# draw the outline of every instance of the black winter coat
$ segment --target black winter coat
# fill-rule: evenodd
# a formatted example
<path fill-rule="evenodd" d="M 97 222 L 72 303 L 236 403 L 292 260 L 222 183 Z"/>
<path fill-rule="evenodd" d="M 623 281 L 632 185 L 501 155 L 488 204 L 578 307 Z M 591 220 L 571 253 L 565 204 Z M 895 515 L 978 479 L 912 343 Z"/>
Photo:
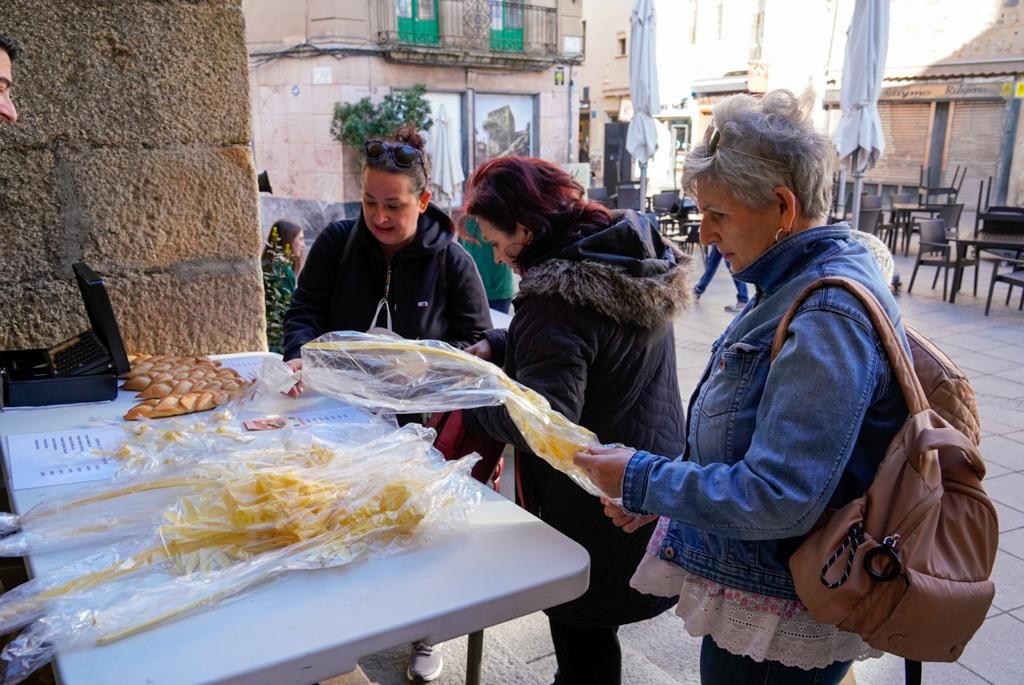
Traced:
<path fill-rule="evenodd" d="M 620 443 L 665 455 L 681 454 L 685 445 L 684 411 L 678 386 L 672 318 L 690 293 L 685 271 L 646 219 L 629 211 L 610 227 L 558 252 L 525 272 L 515 304 L 515 315 L 508 330 L 487 332 L 495 357 L 509 376 L 545 396 L 552 406 L 571 420 L 595 432 L 602 443 Z M 547 611 L 557 621 L 586 627 L 618 625 L 653 617 L 673 605 L 676 600 L 641 594 L 629 587 L 629 581 L 644 553 L 655 524 L 628 534 L 615 527 L 603 513 L 600 501 L 531 453 L 503 407 L 488 407 L 466 411 L 467 427 L 520 447 L 519 471 L 523 506 L 586 548 L 591 556 L 590 588 L 582 597 Z"/>
<path fill-rule="evenodd" d="M 378 305 L 384 294 L 390 268 L 390 288 L 388 295 L 394 332 L 408 339 L 437 339 L 463 349 L 477 341 L 491 325 L 489 306 L 477 267 L 468 253 L 456 240 L 450 217 L 433 205 L 429 205 L 427 211 L 421 214 L 415 239 L 388 261 L 360 214 L 359 219 L 334 222 L 320 233 L 309 253 L 284 321 L 284 360 L 300 357 L 300 346 L 327 332 L 342 330 L 365 331 L 374 326 L 385 326 L 386 314 L 382 311 L 377 322 L 372 321 Z"/>

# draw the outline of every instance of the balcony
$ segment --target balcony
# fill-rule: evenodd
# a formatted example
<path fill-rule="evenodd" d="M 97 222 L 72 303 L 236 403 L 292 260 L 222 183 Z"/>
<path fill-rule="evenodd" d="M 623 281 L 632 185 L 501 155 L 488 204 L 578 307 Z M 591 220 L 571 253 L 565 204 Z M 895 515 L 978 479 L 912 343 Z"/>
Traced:
<path fill-rule="evenodd" d="M 555 63 L 570 61 L 581 56 L 562 56 L 558 52 L 557 9 L 520 2 L 501 0 L 376 0 L 378 35 L 378 42 L 388 58 L 398 62 L 428 64 L 450 64 L 464 66 L 490 66 L 531 70 L 541 70 Z"/>

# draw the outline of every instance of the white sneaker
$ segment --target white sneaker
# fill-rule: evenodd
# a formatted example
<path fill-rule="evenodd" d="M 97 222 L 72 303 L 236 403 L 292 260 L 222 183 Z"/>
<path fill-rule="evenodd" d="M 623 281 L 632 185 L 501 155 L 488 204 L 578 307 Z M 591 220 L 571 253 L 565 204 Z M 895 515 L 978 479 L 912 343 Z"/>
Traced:
<path fill-rule="evenodd" d="M 432 681 L 439 677 L 443 668 L 443 662 L 441 650 L 434 646 L 419 641 L 411 644 L 410 660 L 406 675 L 411 682 L 427 682 Z"/>
<path fill-rule="evenodd" d="M 742 311 L 746 306 L 746 302 L 737 302 L 732 305 L 728 305 L 724 307 L 724 311 L 731 313 L 738 313 Z"/>

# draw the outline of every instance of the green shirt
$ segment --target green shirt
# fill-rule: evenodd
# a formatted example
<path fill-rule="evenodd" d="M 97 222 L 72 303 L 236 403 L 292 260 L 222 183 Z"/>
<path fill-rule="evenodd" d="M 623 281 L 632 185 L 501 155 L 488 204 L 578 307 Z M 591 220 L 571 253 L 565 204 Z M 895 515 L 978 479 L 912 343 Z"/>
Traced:
<path fill-rule="evenodd" d="M 473 218 L 467 218 L 465 225 L 466 236 L 460 238 L 460 242 L 472 257 L 476 264 L 483 282 L 488 300 L 496 300 L 511 299 L 514 294 L 514 288 L 512 271 L 508 266 L 495 263 L 492 246 L 484 241 L 478 224 Z"/>

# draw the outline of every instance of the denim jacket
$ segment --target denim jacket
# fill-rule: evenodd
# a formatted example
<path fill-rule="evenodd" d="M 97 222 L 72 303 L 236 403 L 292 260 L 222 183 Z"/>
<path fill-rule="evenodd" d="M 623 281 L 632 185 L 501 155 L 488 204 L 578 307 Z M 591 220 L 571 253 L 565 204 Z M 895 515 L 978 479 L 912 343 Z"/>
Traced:
<path fill-rule="evenodd" d="M 712 356 L 689 402 L 686 449 L 678 460 L 638 450 L 629 462 L 623 480 L 623 505 L 630 511 L 656 514 L 673 519 L 659 550 L 660 557 L 698 575 L 730 587 L 775 597 L 797 600 L 787 559 L 826 509 L 840 506 L 865 492 L 892 438 L 908 416 L 902 393 L 865 310 L 855 297 L 839 287 L 819 288 L 801 307 L 789 326 L 789 337 L 774 362 L 769 361 L 774 332 L 785 311 L 805 286 L 823 276 L 846 276 L 868 287 L 888 313 L 907 348 L 900 312 L 872 257 L 844 224 L 807 229 L 777 243 L 734 277 L 757 286 L 757 295 L 712 346 Z"/>

